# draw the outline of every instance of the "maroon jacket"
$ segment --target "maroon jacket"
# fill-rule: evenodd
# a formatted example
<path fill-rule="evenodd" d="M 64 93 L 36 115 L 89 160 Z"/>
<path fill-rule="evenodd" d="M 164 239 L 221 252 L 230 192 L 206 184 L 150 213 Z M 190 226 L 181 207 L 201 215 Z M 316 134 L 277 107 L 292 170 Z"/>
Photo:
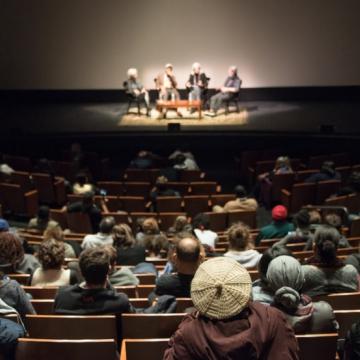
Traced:
<path fill-rule="evenodd" d="M 228 320 L 211 320 L 202 316 L 196 312 L 186 316 L 169 342 L 169 347 L 165 352 L 163 360 L 194 360 L 198 359 L 205 360 L 260 359 L 265 360 L 298 360 L 298 345 L 292 328 L 288 325 L 284 316 L 279 310 L 253 301 L 242 313 Z"/>

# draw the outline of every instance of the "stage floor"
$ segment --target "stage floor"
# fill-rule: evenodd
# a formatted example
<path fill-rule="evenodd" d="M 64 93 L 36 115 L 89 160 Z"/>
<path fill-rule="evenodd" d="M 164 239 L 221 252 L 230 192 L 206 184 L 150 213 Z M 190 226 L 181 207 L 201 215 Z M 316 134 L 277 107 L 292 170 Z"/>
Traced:
<path fill-rule="evenodd" d="M 221 113 L 217 117 L 211 118 L 205 116 L 199 121 L 196 113 L 189 115 L 186 109 L 181 109 L 184 115 L 183 119 L 176 117 L 176 113 L 169 111 L 168 119 L 159 119 L 155 111 L 152 111 L 151 117 L 140 116 L 133 114 L 126 115 L 127 103 L 66 103 L 44 104 L 26 104 L 2 106 L 0 110 L 0 115 L 2 120 L 2 134 L 18 132 L 25 134 L 46 134 L 94 133 L 143 132 L 167 132 L 167 123 L 180 123 L 182 132 L 247 132 L 277 134 L 275 133 L 321 134 L 321 126 L 326 125 L 333 129 L 333 135 L 360 136 L 360 104 L 353 102 L 303 102 L 257 101 L 241 103 L 241 109 L 240 113 L 231 112 L 228 116 Z"/>

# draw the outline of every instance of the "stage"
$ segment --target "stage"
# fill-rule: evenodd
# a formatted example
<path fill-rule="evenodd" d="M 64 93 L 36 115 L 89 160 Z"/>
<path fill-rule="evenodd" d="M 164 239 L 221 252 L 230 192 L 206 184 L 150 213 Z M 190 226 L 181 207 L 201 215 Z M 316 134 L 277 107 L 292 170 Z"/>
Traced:
<path fill-rule="evenodd" d="M 65 102 L 60 102 L 47 102 L 43 103 L 33 102 L 6 103 L 1 106 L 0 113 L 2 121 L 2 135 L 16 134 L 20 133 L 24 135 L 39 135 L 43 134 L 54 135 L 102 135 L 109 134 L 114 135 L 124 133 L 154 133 L 164 134 L 168 132 L 168 124 L 175 123 L 180 123 L 180 132 L 187 133 L 218 133 L 259 134 L 275 135 L 279 134 L 308 135 L 327 135 L 352 137 L 360 135 L 360 103 L 343 101 L 248 101 L 240 102 L 240 113 L 231 111 L 227 116 L 221 110 L 217 116 L 212 118 L 204 115 L 199 120 L 197 112 L 190 114 L 187 109 L 179 109 L 184 116 L 179 118 L 175 112 L 169 111 L 166 119 L 161 118 L 154 108 L 148 118 L 145 114 L 137 116 L 137 108 L 130 109 L 130 114 L 126 114 L 127 102 Z"/>

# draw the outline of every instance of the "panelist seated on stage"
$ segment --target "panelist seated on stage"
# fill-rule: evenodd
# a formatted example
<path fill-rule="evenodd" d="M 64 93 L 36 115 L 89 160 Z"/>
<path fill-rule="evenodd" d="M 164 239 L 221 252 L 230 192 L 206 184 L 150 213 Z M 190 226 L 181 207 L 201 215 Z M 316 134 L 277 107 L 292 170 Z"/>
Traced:
<path fill-rule="evenodd" d="M 179 100 L 180 96 L 177 87 L 177 82 L 173 72 L 173 64 L 165 64 L 165 71 L 157 76 L 155 80 L 156 87 L 159 92 L 159 100 Z"/>
<path fill-rule="evenodd" d="M 238 76 L 237 71 L 237 66 L 230 66 L 228 70 L 228 76 L 225 81 L 223 86 L 220 88 L 218 93 L 214 95 L 210 98 L 210 111 L 204 115 L 211 116 L 216 116 L 217 112 L 222 105 L 224 101 L 230 100 L 234 95 L 239 92 L 241 84 L 241 80 Z"/>
<path fill-rule="evenodd" d="M 192 66 L 192 71 L 187 82 L 186 83 L 186 87 L 189 92 L 188 97 L 189 101 L 198 100 L 202 100 L 203 98 L 204 93 L 208 86 L 208 79 L 204 72 L 201 72 L 201 66 L 199 63 L 195 62 Z"/>
<path fill-rule="evenodd" d="M 149 98 L 149 94 L 142 84 L 138 79 L 138 72 L 136 68 L 129 68 L 127 72 L 127 79 L 124 83 L 125 88 L 127 93 L 133 96 L 137 102 L 141 103 L 141 102 L 145 103 L 147 110 L 149 110 L 150 103 Z"/>

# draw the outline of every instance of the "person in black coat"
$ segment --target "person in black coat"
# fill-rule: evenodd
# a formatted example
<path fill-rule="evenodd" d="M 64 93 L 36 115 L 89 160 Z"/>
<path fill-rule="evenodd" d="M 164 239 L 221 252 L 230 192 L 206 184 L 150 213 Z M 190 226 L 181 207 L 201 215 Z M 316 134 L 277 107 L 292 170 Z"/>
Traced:
<path fill-rule="evenodd" d="M 201 72 L 201 66 L 199 63 L 195 62 L 192 66 L 192 71 L 186 84 L 186 87 L 189 93 L 188 95 L 189 99 L 189 101 L 196 100 L 203 100 L 205 91 L 207 90 L 208 84 L 208 78 L 204 72 Z"/>

